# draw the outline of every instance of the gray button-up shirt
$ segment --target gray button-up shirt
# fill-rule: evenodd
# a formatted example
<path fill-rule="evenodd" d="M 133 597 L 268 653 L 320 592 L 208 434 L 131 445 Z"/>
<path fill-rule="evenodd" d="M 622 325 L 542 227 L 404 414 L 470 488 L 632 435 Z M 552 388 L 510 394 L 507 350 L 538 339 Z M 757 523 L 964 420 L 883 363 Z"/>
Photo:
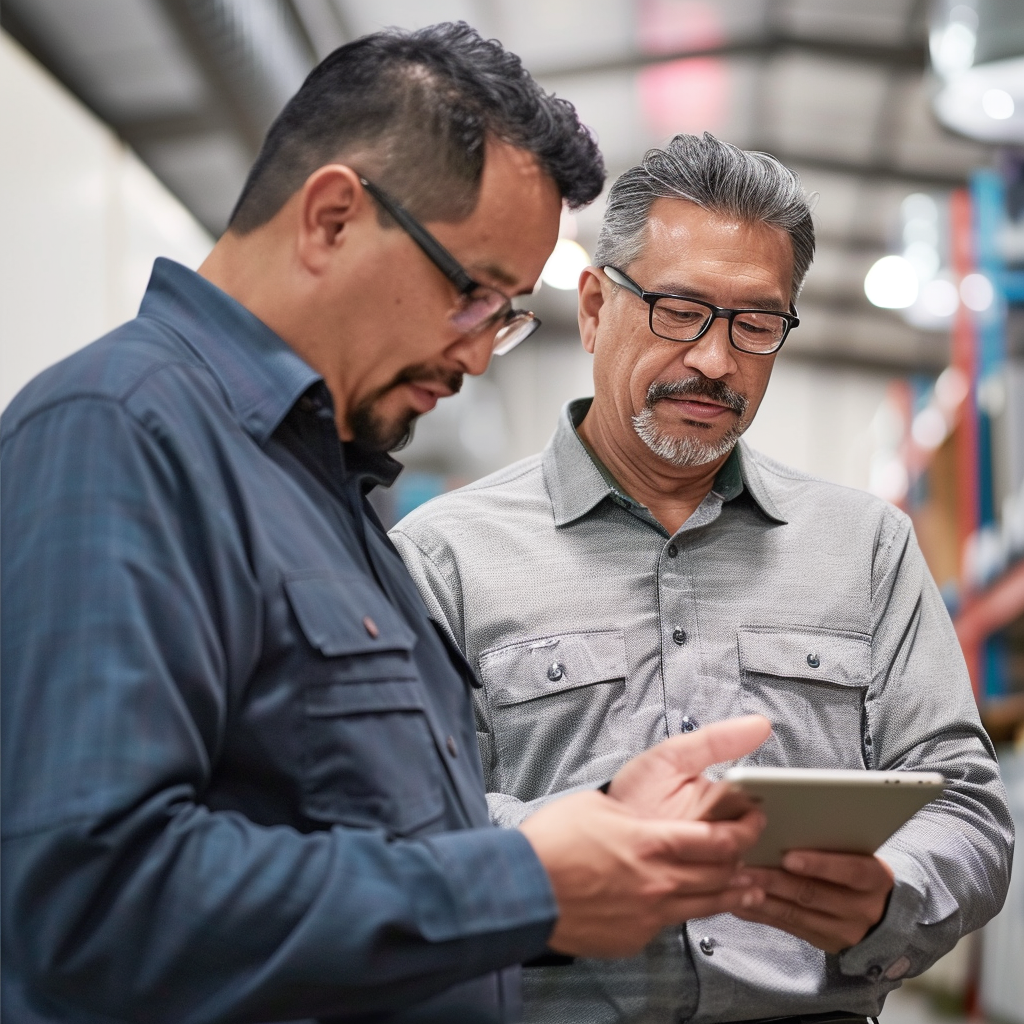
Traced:
<path fill-rule="evenodd" d="M 992 749 L 979 721 L 955 634 L 904 513 L 871 495 L 809 477 L 766 458 L 741 443 L 719 473 L 711 493 L 671 538 L 647 510 L 623 494 L 586 451 L 575 430 L 590 402 L 570 402 L 546 451 L 417 509 L 391 532 L 427 603 L 479 673 L 477 729 L 493 821 L 512 827 L 553 794 L 606 780 L 630 757 L 665 738 L 729 716 L 757 712 L 773 721 L 773 737 L 743 763 L 831 768 L 937 770 L 954 782 L 943 797 L 919 813 L 879 850 L 897 877 L 886 915 L 862 942 L 834 957 L 776 929 L 721 915 L 664 931 L 638 958 L 609 962 L 580 959 L 570 966 L 527 970 L 527 1018 L 539 1021 L 725 1021 L 842 1009 L 874 1016 L 900 977 L 918 972 L 997 912 L 1005 896 L 1014 834 Z"/>

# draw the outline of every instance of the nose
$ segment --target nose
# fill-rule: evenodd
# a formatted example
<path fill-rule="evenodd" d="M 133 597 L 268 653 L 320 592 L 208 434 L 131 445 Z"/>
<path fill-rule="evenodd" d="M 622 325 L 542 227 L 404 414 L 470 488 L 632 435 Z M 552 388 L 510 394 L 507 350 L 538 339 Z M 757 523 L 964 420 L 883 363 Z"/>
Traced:
<path fill-rule="evenodd" d="M 493 355 L 494 337 L 497 332 L 498 326 L 491 330 L 486 330 L 477 335 L 469 337 L 461 337 L 450 346 L 446 354 L 454 361 L 465 374 L 477 376 L 485 372 Z"/>
<path fill-rule="evenodd" d="M 710 379 L 719 379 L 730 375 L 738 369 L 733 348 L 730 342 L 728 318 L 716 317 L 706 333 L 697 341 L 686 346 L 686 350 L 683 360 L 685 366 L 697 370 L 704 376 Z"/>

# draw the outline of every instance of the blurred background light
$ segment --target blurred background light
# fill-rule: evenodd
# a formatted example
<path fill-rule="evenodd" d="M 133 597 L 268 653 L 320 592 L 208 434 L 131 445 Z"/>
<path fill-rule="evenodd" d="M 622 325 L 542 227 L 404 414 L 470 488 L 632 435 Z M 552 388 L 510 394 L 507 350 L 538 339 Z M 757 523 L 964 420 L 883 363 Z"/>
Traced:
<path fill-rule="evenodd" d="M 936 275 L 940 266 L 940 257 L 935 245 L 924 241 L 915 241 L 906 246 L 903 254 L 904 258 L 913 268 L 920 282 L 928 282 Z"/>
<path fill-rule="evenodd" d="M 918 296 L 919 284 L 918 276 L 913 265 L 902 256 L 890 255 L 877 260 L 868 271 L 864 281 L 864 291 L 871 304 L 883 308 L 900 309 L 912 306 Z"/>
<path fill-rule="evenodd" d="M 954 314 L 959 305 L 959 296 L 956 286 L 949 280 L 942 278 L 936 278 L 927 282 L 922 286 L 920 300 L 926 312 L 932 316 L 940 318 L 948 318 Z"/>
<path fill-rule="evenodd" d="M 994 289 L 992 283 L 983 273 L 973 273 L 964 277 L 960 285 L 960 297 L 966 307 L 976 312 L 983 312 L 991 306 L 994 299 Z"/>
<path fill-rule="evenodd" d="M 569 238 L 560 238 L 542 270 L 541 278 L 544 283 L 556 289 L 567 290 L 576 289 L 581 271 L 590 264 L 590 256 L 580 244 Z"/>
<path fill-rule="evenodd" d="M 1003 89 L 993 88 L 986 91 L 982 97 L 982 106 L 985 113 L 993 119 L 1004 120 L 1013 116 L 1015 108 L 1013 97 Z"/>
<path fill-rule="evenodd" d="M 937 408 L 929 405 L 919 412 L 914 418 L 912 423 L 911 432 L 913 439 L 921 448 L 931 451 L 939 447 L 946 438 L 948 430 L 945 418 Z"/>

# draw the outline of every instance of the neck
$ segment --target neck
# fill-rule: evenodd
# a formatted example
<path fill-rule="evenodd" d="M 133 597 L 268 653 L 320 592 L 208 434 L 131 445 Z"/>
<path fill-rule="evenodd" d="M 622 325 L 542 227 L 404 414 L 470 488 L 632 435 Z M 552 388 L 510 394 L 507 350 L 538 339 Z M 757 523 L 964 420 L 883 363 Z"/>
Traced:
<path fill-rule="evenodd" d="M 587 446 L 606 467 L 629 496 L 647 507 L 671 536 L 682 526 L 711 490 L 718 472 L 728 457 L 728 453 L 713 462 L 699 466 L 675 466 L 655 455 L 641 440 L 628 420 L 624 425 L 609 417 L 603 405 L 596 399 L 577 431 Z"/>
<path fill-rule="evenodd" d="M 334 401 L 336 419 L 342 440 L 352 437 L 347 422 L 346 387 L 337 358 L 331 358 L 329 347 L 318 343 L 319 336 L 315 328 L 316 297 L 309 276 L 298 272 L 290 250 L 277 235 L 275 222 L 240 237 L 228 230 L 218 241 L 198 272 L 258 317 L 315 370 L 322 375 Z"/>

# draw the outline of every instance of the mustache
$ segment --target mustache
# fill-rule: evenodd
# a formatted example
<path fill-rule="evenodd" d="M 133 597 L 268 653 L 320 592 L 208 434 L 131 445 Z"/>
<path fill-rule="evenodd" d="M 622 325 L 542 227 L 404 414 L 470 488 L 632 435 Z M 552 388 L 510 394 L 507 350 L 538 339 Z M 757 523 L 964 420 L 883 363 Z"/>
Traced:
<path fill-rule="evenodd" d="M 715 403 L 726 406 L 742 417 L 746 411 L 748 402 L 746 398 L 726 385 L 723 381 L 710 379 L 697 375 L 671 381 L 655 381 L 648 388 L 646 398 L 646 407 L 651 410 L 659 400 L 672 397 L 689 398 L 705 398 Z"/>
<path fill-rule="evenodd" d="M 409 367 L 399 372 L 385 390 L 389 390 L 404 384 L 412 384 L 439 383 L 453 394 L 459 393 L 463 385 L 464 379 L 464 374 L 458 371 L 444 369 L 421 364 Z"/>

